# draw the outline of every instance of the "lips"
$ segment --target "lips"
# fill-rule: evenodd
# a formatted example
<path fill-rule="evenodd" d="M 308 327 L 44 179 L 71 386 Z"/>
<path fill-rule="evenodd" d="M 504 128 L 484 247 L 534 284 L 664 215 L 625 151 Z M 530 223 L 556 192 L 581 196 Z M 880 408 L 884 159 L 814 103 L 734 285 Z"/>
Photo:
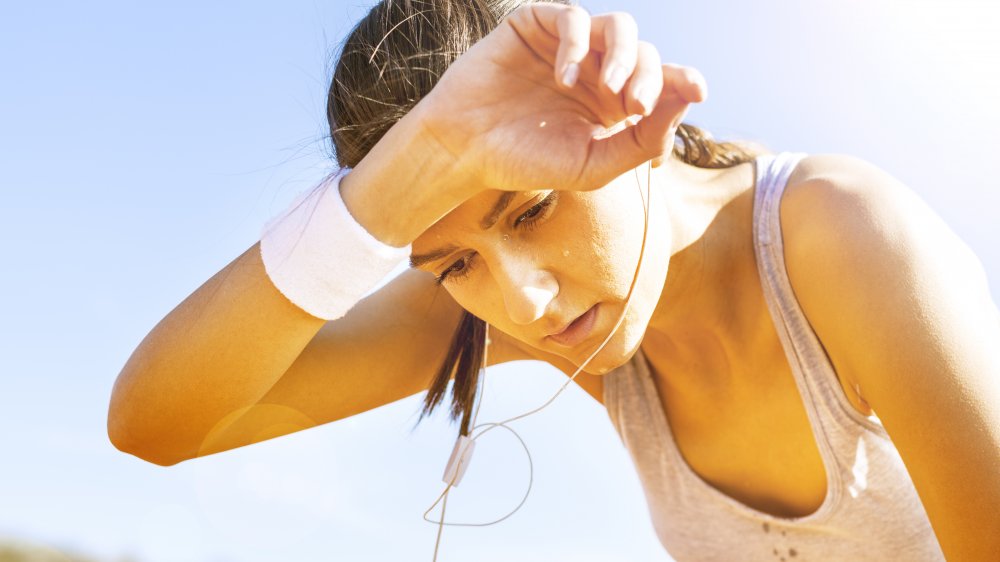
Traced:
<path fill-rule="evenodd" d="M 560 332 L 548 336 L 552 341 L 562 346 L 571 347 L 577 345 L 585 339 L 592 332 L 597 314 L 598 305 L 595 305 L 577 318 L 567 326 Z"/>

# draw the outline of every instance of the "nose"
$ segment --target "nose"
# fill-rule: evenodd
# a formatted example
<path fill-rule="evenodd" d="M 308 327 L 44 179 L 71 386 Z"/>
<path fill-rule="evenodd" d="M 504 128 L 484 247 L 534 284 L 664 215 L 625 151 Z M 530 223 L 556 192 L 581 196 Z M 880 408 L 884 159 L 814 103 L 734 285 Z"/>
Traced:
<path fill-rule="evenodd" d="M 540 266 L 532 256 L 511 251 L 498 258 L 498 266 L 494 275 L 503 295 L 504 303 L 509 316 L 515 324 L 526 325 L 544 316 L 547 306 L 558 294 L 558 284 L 551 272 Z"/>

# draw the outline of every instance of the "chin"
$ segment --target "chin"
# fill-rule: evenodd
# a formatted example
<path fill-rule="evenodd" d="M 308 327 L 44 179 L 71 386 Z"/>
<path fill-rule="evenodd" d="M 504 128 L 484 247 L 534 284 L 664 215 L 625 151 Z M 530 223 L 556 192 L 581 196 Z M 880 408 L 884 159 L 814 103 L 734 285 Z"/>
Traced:
<path fill-rule="evenodd" d="M 658 259 L 654 251 L 652 256 L 648 256 L 643 266 L 643 273 L 635 289 L 636 293 L 628 305 L 628 311 L 621 325 L 603 348 L 585 367 L 583 372 L 593 375 L 602 376 L 629 362 L 639 350 L 662 292 L 667 273 L 669 257 Z M 607 335 L 606 331 L 601 333 L 594 343 L 572 360 L 579 366 L 601 343 Z M 605 320 L 604 330 L 610 330 L 618 320 L 625 302 L 620 300 L 617 306 L 604 308 L 609 312 L 613 310 L 615 317 Z"/>
<path fill-rule="evenodd" d="M 616 333 L 601 350 L 585 367 L 583 372 L 593 375 L 602 376 L 629 362 L 639 349 L 645 333 L 646 322 L 638 322 L 631 318 L 627 317 Z M 580 365 L 597 347 L 591 347 L 581 358 L 577 359 L 576 364 Z M 598 347 L 603 339 L 593 344 Z"/>

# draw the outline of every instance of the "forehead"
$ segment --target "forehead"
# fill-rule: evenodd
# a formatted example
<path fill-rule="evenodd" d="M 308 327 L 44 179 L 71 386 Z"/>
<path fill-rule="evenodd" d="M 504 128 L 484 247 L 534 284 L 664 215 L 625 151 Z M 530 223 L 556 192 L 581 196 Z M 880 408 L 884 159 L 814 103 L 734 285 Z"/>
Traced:
<path fill-rule="evenodd" d="M 523 206 L 524 202 L 529 201 L 537 195 L 538 191 L 519 192 L 515 191 L 486 190 L 467 200 L 444 216 L 421 234 L 411 245 L 411 264 L 419 266 L 427 260 L 413 261 L 413 257 L 420 255 L 427 257 L 438 255 L 446 255 L 462 246 L 463 241 L 476 234 L 486 232 L 503 221 L 505 216 Z"/>
<path fill-rule="evenodd" d="M 518 207 L 519 203 L 532 197 L 534 192 L 523 192 L 492 190 L 485 190 L 454 208 L 421 234 L 413 243 L 414 248 L 440 239 L 448 235 L 454 235 L 466 230 L 475 231 L 483 231 L 492 228 L 502 217 L 505 213 Z"/>

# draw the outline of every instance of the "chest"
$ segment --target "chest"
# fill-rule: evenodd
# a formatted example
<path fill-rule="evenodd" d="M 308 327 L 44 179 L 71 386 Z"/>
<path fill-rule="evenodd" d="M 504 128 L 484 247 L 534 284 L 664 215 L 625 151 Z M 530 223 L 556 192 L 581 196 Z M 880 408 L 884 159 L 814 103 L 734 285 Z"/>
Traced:
<path fill-rule="evenodd" d="M 710 389 L 703 392 L 681 392 L 663 377 L 663 373 L 670 373 L 674 380 L 693 380 L 699 373 L 680 373 L 654 352 L 646 355 L 666 418 L 678 450 L 691 471 L 707 484 L 723 494 L 753 509 L 782 517 L 800 517 L 815 512 L 827 496 L 827 473 L 804 404 L 793 374 L 775 333 L 773 345 L 757 357 L 739 363 L 747 366 L 730 375 L 733 380 L 753 382 L 729 385 L 726 389 Z"/>

